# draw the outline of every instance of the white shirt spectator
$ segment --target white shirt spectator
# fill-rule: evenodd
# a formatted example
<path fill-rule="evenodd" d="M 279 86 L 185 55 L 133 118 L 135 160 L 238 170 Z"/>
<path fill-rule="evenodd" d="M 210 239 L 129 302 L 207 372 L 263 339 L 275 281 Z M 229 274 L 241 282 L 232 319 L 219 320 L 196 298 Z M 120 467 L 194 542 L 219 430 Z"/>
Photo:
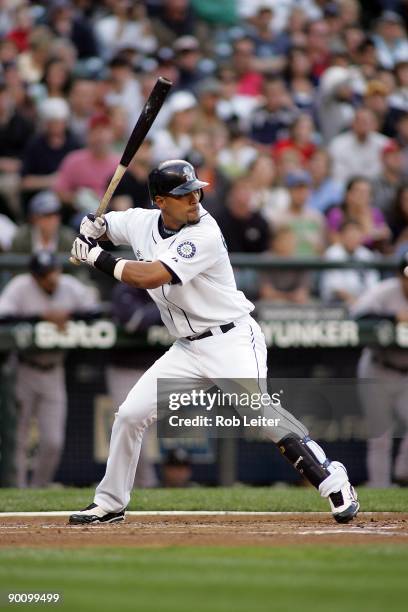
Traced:
<path fill-rule="evenodd" d="M 341 183 L 345 183 L 353 176 L 359 175 L 369 179 L 375 178 L 381 174 L 382 170 L 382 152 L 389 139 L 385 136 L 377 132 L 371 132 L 364 141 L 358 139 L 352 130 L 350 130 L 334 138 L 329 147 L 329 152 L 333 162 L 332 173 L 334 179 Z"/>
<path fill-rule="evenodd" d="M 146 24 L 142 22 L 131 20 L 124 22 L 114 15 L 110 15 L 101 19 L 95 23 L 96 34 L 102 47 L 102 54 L 107 61 L 122 49 L 127 48 L 134 49 L 148 55 L 153 53 L 157 47 L 157 41 L 154 35 L 146 30 Z"/>
<path fill-rule="evenodd" d="M 323 300 L 327 302 L 335 300 L 337 291 L 344 291 L 357 298 L 367 290 L 379 282 L 379 275 L 377 271 L 373 270 L 366 270 L 341 269 L 327 271 L 322 273 L 320 285 L 320 293 Z M 351 256 L 342 244 L 334 244 L 325 251 L 324 258 L 329 261 L 344 261 L 352 259 L 358 261 L 368 261 L 373 260 L 374 256 L 370 250 L 363 246 L 359 246 Z"/>
<path fill-rule="evenodd" d="M 12 221 L 4 214 L 0 214 L 0 251 L 7 251 L 10 249 L 15 233 L 16 235 L 17 228 L 16 224 Z"/>

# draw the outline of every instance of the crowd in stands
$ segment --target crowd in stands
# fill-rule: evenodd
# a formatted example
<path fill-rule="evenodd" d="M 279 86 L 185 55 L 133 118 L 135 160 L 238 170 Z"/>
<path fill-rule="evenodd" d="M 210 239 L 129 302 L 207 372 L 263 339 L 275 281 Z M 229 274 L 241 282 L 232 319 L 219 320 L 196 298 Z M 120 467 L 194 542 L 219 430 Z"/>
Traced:
<path fill-rule="evenodd" d="M 148 93 L 160 75 L 174 81 L 173 91 L 111 201 L 111 210 L 151 206 L 146 180 L 151 167 L 166 158 L 186 158 L 196 167 L 199 177 L 210 184 L 205 191 L 204 207 L 218 220 L 230 252 L 271 253 L 277 258 L 324 257 L 331 261 L 370 260 L 377 256 L 402 255 L 408 247 L 408 4 L 401 0 L 222 0 L 52 0 L 46 1 L 0 0 L 0 249 L 5 252 L 68 251 L 83 214 L 94 211 L 107 186 Z M 301 305 L 317 299 L 351 306 L 360 293 L 379 280 L 376 271 L 329 271 L 321 274 L 318 284 L 309 273 L 294 271 L 260 273 L 249 297 Z"/>

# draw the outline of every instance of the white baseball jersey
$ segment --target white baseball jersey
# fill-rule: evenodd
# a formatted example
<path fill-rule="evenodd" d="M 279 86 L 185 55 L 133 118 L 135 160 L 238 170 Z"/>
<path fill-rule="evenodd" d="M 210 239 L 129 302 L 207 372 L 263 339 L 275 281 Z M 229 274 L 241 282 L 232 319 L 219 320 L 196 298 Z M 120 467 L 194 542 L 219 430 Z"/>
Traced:
<path fill-rule="evenodd" d="M 175 273 L 180 280 L 178 284 L 167 284 L 148 292 L 159 308 L 163 322 L 173 336 L 182 337 L 198 335 L 212 327 L 236 321 L 245 316 L 254 309 L 254 305 L 237 289 L 225 242 L 217 223 L 209 213 L 200 207 L 200 221 L 194 225 L 186 225 L 175 234 L 163 239 L 159 231 L 160 210 L 132 209 L 122 212 L 111 212 L 106 215 L 108 226 L 107 235 L 115 245 L 129 245 L 139 261 L 154 261 L 159 260 Z"/>

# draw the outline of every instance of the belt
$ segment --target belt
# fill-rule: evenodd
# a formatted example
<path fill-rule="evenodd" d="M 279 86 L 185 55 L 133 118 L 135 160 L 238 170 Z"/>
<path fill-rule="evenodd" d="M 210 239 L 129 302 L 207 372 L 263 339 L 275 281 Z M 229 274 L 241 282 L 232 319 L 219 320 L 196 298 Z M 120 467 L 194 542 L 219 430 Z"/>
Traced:
<path fill-rule="evenodd" d="M 386 369 L 392 370 L 398 372 L 402 374 L 408 374 L 408 367 L 400 367 L 393 364 L 385 360 L 381 360 L 381 359 L 377 357 L 373 357 L 373 362 L 385 368 Z"/>
<path fill-rule="evenodd" d="M 19 362 L 32 368 L 43 372 L 50 371 L 56 368 L 56 367 L 61 364 L 41 364 L 20 356 L 19 358 Z"/>
<path fill-rule="evenodd" d="M 218 335 L 213 333 L 213 331 L 209 330 L 197 336 L 188 336 L 185 338 L 191 341 L 203 339 L 211 336 Z M 235 327 L 235 323 L 232 322 L 227 324 L 221 325 L 215 329 L 220 329 L 223 334 L 226 333 Z"/>

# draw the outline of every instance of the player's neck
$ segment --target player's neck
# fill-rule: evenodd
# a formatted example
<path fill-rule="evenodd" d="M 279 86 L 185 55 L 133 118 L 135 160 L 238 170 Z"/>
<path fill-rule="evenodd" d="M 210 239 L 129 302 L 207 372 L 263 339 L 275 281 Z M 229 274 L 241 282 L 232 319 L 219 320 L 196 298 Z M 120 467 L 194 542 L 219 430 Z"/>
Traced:
<path fill-rule="evenodd" d="M 176 234 L 184 225 L 180 226 L 179 228 L 169 227 L 165 222 L 162 216 L 162 214 L 159 219 L 159 232 L 162 238 L 165 239 Z"/>

